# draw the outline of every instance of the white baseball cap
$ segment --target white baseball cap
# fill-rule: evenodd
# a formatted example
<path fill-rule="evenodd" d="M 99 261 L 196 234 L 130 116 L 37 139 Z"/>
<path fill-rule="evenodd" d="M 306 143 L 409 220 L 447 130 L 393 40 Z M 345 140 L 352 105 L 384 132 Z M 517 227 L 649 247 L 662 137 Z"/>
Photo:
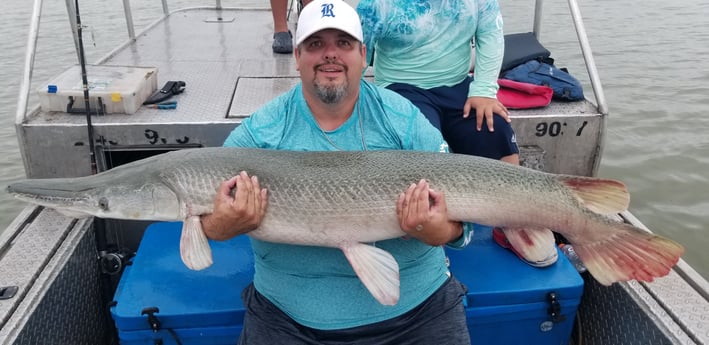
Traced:
<path fill-rule="evenodd" d="M 299 16 L 296 33 L 295 44 L 298 45 L 311 35 L 324 29 L 335 29 L 343 31 L 352 36 L 363 43 L 363 34 L 359 16 L 355 10 L 343 0 L 315 0 L 305 5 Z"/>

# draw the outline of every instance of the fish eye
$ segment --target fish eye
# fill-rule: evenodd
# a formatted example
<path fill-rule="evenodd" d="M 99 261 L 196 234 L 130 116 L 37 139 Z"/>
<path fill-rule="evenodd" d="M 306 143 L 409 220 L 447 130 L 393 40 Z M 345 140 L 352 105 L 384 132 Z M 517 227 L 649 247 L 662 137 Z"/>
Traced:
<path fill-rule="evenodd" d="M 107 198 L 103 197 L 102 196 L 99 200 L 98 205 L 102 210 L 107 211 L 109 208 L 109 203 Z"/>

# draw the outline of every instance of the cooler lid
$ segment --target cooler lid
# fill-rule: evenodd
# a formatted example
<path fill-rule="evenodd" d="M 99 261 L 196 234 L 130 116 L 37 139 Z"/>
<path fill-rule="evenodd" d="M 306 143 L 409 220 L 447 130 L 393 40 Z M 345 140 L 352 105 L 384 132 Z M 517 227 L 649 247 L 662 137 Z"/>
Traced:
<path fill-rule="evenodd" d="M 547 302 L 547 295 L 551 292 L 555 292 L 559 300 L 579 300 L 583 292 L 583 279 L 573 266 L 561 252 L 556 263 L 550 266 L 542 268 L 535 268 L 523 262 L 513 252 L 498 245 L 492 238 L 492 228 L 483 226 L 476 226 L 472 242 L 465 248 L 461 250 L 446 248 L 450 263 L 450 270 L 455 277 L 468 287 L 468 306 L 495 306 Z"/>
<path fill-rule="evenodd" d="M 156 307 L 159 311 L 154 314 L 161 323 L 161 328 L 169 328 L 173 329 L 233 325 L 242 325 L 244 309 L 240 296 L 241 292 L 253 279 L 253 255 L 248 236 L 239 236 L 227 241 L 210 241 L 213 257 L 213 265 L 201 271 L 194 271 L 187 268 L 180 259 L 179 246 L 182 222 L 154 223 L 147 228 L 131 265 L 124 271 L 114 297 L 115 305 L 110 308 L 117 328 L 122 331 L 150 329 L 146 315 L 140 315 L 145 308 Z"/>

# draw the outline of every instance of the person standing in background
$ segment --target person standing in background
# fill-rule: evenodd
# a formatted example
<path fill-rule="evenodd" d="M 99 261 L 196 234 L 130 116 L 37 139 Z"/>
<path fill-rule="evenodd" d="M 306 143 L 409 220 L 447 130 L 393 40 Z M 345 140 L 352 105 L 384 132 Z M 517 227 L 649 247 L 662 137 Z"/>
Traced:
<path fill-rule="evenodd" d="M 292 35 L 288 27 L 287 19 L 288 13 L 288 6 L 289 0 L 270 0 L 274 31 L 272 47 L 274 53 L 285 54 L 289 54 L 293 53 Z M 300 0 L 303 7 L 312 0 Z"/>

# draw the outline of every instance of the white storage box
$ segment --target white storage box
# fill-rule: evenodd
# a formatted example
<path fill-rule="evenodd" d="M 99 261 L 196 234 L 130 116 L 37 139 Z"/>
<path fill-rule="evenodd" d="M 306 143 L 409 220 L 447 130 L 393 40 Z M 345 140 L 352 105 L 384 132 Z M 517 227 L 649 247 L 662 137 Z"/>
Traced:
<path fill-rule="evenodd" d="M 136 112 L 145 100 L 157 90 L 157 68 L 151 67 L 119 66 L 87 65 L 86 69 L 89 92 L 90 107 L 92 113 L 119 114 L 132 114 Z M 37 89 L 42 110 L 47 112 L 52 111 L 85 113 L 84 94 L 81 67 L 77 65 L 72 67 Z"/>

